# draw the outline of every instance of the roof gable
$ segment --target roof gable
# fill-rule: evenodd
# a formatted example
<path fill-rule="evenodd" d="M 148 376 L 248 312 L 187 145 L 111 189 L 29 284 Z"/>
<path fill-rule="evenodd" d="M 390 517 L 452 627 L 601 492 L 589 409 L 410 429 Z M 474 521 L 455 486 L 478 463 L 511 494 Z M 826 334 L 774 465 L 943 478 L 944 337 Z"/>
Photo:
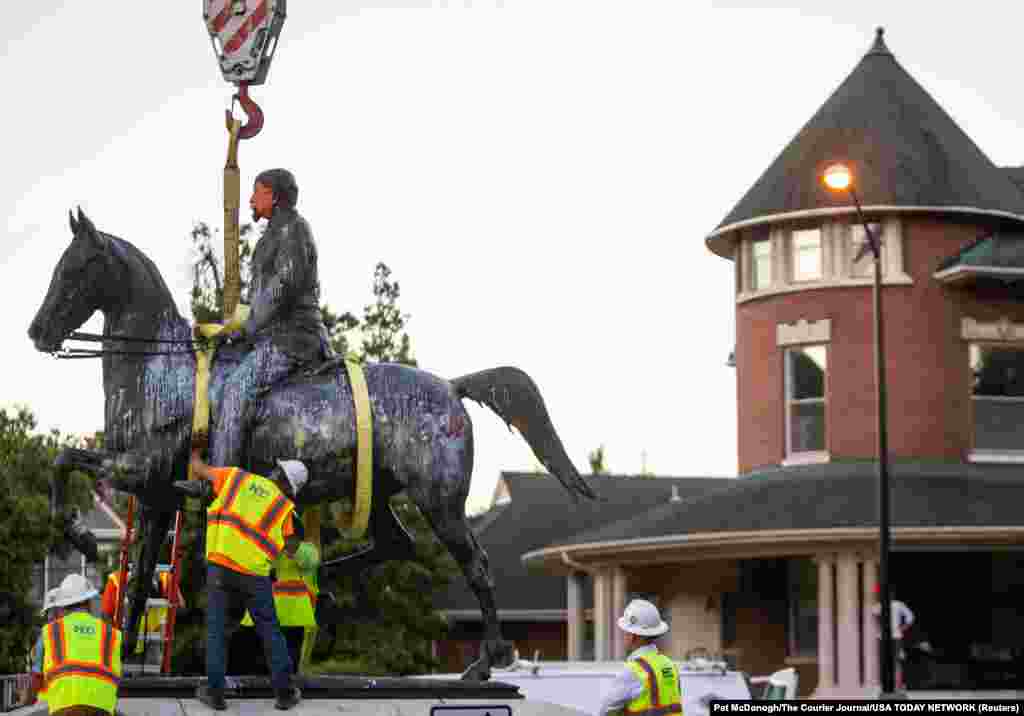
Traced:
<path fill-rule="evenodd" d="M 811 211 L 853 209 L 847 196 L 826 190 L 820 178 L 827 164 L 841 160 L 849 163 L 857 179 L 857 190 L 862 206 L 895 210 L 925 208 L 1007 216 L 1024 221 L 1024 194 L 1011 178 L 1011 172 L 996 167 L 926 90 L 900 64 L 886 46 L 880 27 L 873 45 L 861 61 L 708 237 L 709 248 L 723 255 L 729 255 L 727 233 L 740 226 L 764 223 Z"/>

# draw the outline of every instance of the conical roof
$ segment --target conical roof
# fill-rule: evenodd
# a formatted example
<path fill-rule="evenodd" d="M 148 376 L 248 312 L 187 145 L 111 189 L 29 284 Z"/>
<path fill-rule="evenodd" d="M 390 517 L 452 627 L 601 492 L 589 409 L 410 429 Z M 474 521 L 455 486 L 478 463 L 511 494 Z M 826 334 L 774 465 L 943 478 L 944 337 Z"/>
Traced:
<path fill-rule="evenodd" d="M 734 229 L 799 216 L 852 212 L 852 203 L 845 193 L 831 193 L 819 179 L 826 165 L 839 160 L 849 164 L 856 178 L 856 190 L 864 208 L 904 210 L 933 210 L 1007 217 L 1024 222 L 1024 193 L 1014 184 L 1007 171 L 996 167 L 921 85 L 899 64 L 884 42 L 883 29 L 879 28 L 872 47 L 841 85 L 818 110 L 706 240 L 710 249 L 722 255 L 731 256 L 727 234 Z"/>

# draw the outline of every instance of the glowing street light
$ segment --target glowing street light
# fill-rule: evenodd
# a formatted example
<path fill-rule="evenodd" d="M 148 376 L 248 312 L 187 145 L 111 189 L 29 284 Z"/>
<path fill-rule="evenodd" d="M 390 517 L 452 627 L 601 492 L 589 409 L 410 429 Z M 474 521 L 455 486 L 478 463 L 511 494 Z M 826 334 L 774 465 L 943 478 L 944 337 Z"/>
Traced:
<path fill-rule="evenodd" d="M 877 454 L 879 481 L 879 587 L 880 606 L 882 698 L 894 692 L 894 677 L 893 648 L 891 624 L 891 596 L 888 565 L 890 546 L 890 493 L 887 457 L 886 398 L 884 360 L 883 311 L 881 290 L 880 240 L 871 229 L 863 213 L 854 186 L 854 175 L 846 164 L 836 163 L 827 166 L 821 179 L 829 189 L 836 192 L 846 191 L 853 201 L 858 218 L 864 229 L 867 241 L 855 261 L 869 249 L 873 257 L 874 354 L 877 412 Z"/>

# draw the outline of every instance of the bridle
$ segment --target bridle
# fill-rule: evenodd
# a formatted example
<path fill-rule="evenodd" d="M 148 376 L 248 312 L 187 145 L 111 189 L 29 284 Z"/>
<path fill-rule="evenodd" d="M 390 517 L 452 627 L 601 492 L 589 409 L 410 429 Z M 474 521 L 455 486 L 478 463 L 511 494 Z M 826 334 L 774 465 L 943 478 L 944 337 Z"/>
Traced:
<path fill-rule="evenodd" d="M 145 338 L 132 336 L 110 335 L 105 335 L 74 331 L 69 334 L 65 340 L 73 340 L 87 342 L 97 342 L 118 341 L 128 343 L 154 343 L 189 346 L 185 349 L 161 351 L 70 348 L 61 347 L 49 352 L 54 358 L 61 359 L 96 358 L 110 355 L 149 356 L 194 354 L 197 346 L 205 346 L 206 340 Z"/>

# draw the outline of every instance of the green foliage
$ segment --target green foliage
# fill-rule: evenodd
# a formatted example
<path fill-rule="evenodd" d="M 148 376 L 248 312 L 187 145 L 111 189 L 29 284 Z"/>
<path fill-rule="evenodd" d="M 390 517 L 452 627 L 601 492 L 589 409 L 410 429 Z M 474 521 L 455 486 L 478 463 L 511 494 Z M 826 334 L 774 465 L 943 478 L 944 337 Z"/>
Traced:
<path fill-rule="evenodd" d="M 434 595 L 447 588 L 460 573 L 453 559 L 435 537 L 425 519 L 406 497 L 392 499 L 392 506 L 401 521 L 415 538 L 416 561 L 392 561 L 379 566 L 367 581 L 367 594 L 370 606 L 380 615 L 376 621 L 340 625 L 330 658 L 338 663 L 337 668 L 358 662 L 360 673 L 402 675 L 428 672 L 439 664 L 432 656 L 432 642 L 445 636 L 446 624 L 433 608 Z M 342 578 L 332 592 L 342 608 L 355 606 L 353 578 Z M 324 549 L 325 559 L 336 558 L 357 550 L 361 541 L 344 537 Z M 320 645 L 329 640 L 326 630 L 321 629 Z"/>
<path fill-rule="evenodd" d="M 51 546 L 63 543 L 62 524 L 59 520 L 51 520 L 48 489 L 50 480 L 55 474 L 53 462 L 59 449 L 75 440 L 56 431 L 44 435 L 35 433 L 36 419 L 28 408 L 19 408 L 13 415 L 0 409 L 0 515 L 5 515 L 0 521 L 0 599 L 7 613 L 0 634 L 0 674 L 24 671 L 24 659 L 34 641 L 35 631 L 41 622 L 37 608 L 27 603 L 25 596 L 30 593 L 33 566 L 42 562 Z M 92 501 L 88 477 L 74 472 L 70 478 L 67 493 L 68 506 L 84 510 L 89 509 Z"/>

